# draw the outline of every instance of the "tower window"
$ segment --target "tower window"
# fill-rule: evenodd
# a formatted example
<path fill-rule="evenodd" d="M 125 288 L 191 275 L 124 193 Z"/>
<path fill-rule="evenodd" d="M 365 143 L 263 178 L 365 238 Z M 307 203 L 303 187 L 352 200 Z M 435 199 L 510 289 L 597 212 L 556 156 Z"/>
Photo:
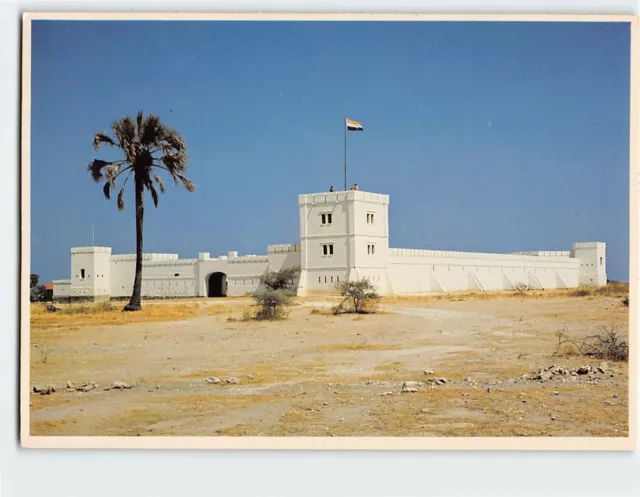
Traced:
<path fill-rule="evenodd" d="M 599 258 L 600 266 L 604 265 L 603 264 L 603 257 L 601 257 Z"/>
<path fill-rule="evenodd" d="M 330 213 L 325 213 L 321 214 L 321 221 L 322 225 L 328 225 L 332 224 L 332 214 Z"/>
<path fill-rule="evenodd" d="M 81 275 L 81 278 L 84 279 L 85 277 L 85 269 L 81 269 L 80 271 Z"/>
<path fill-rule="evenodd" d="M 333 255 L 334 251 L 333 248 L 333 244 L 325 244 L 322 246 L 323 254 L 326 256 Z"/>
<path fill-rule="evenodd" d="M 369 255 L 371 255 L 375 254 L 375 245 L 373 244 L 368 244 L 367 247 L 367 251 Z"/>

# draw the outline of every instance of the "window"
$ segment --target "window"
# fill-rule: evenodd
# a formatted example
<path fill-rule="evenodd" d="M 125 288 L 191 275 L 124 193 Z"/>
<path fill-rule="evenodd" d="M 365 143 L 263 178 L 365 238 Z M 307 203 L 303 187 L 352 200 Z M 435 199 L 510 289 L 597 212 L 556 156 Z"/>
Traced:
<path fill-rule="evenodd" d="M 330 279 L 331 283 L 333 283 L 333 276 L 331 276 Z"/>
<path fill-rule="evenodd" d="M 604 265 L 603 264 L 603 257 L 601 257 L 599 258 L 600 266 Z"/>
<path fill-rule="evenodd" d="M 324 280 L 324 282 L 327 283 L 327 278 L 325 275 Z"/>
<path fill-rule="evenodd" d="M 367 213 L 367 224 L 373 224 L 374 222 L 374 213 Z"/>
<path fill-rule="evenodd" d="M 324 244 L 322 249 L 323 251 L 323 255 L 328 256 L 333 255 L 334 251 L 333 248 L 333 244 Z"/>
<path fill-rule="evenodd" d="M 374 222 L 374 213 L 371 213 L 370 216 L 370 223 L 373 224 Z"/>
<path fill-rule="evenodd" d="M 369 255 L 371 255 L 375 254 L 375 245 L 373 244 L 368 244 L 367 247 L 367 251 Z"/>
<path fill-rule="evenodd" d="M 339 281 L 339 276 L 338 277 L 337 275 L 336 280 L 339 284 L 340 279 Z"/>
<path fill-rule="evenodd" d="M 318 282 L 321 283 L 321 277 L 318 277 Z"/>
<path fill-rule="evenodd" d="M 325 213 L 321 214 L 321 221 L 322 225 L 328 225 L 332 224 L 332 214 L 330 213 Z"/>
<path fill-rule="evenodd" d="M 179 276 L 179 273 L 175 273 L 174 276 L 177 277 Z"/>
<path fill-rule="evenodd" d="M 84 279 L 85 277 L 85 269 L 82 269 L 80 270 L 81 274 L 81 278 Z"/>

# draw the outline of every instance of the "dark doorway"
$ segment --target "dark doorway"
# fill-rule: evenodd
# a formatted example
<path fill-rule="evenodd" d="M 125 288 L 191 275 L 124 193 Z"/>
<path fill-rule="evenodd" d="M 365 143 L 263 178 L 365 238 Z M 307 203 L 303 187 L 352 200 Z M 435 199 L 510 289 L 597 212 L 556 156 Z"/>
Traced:
<path fill-rule="evenodd" d="M 217 272 L 210 274 L 207 280 L 207 297 L 227 297 L 227 277 L 225 273 L 220 272 Z"/>

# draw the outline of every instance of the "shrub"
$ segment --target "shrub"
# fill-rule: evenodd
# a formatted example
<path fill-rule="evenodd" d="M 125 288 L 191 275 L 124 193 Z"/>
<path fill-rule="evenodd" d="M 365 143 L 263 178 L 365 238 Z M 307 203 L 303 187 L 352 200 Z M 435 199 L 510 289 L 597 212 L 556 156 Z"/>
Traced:
<path fill-rule="evenodd" d="M 290 303 L 291 299 L 291 293 L 286 290 L 275 290 L 269 289 L 264 292 L 256 294 L 254 297 L 257 303 L 261 308 L 256 315 L 256 320 L 277 320 L 286 318 L 287 315 L 286 308 Z"/>
<path fill-rule="evenodd" d="M 292 267 L 290 268 L 283 268 L 276 272 L 268 272 L 261 276 L 260 279 L 261 284 L 268 290 L 291 290 L 300 273 L 300 267 Z"/>
<path fill-rule="evenodd" d="M 597 358 L 607 360 L 628 362 L 629 354 L 629 346 L 627 342 L 620 337 L 614 327 L 608 328 L 604 326 L 600 328 L 600 334 L 589 337 L 585 341 L 584 350 L 583 354 Z"/>
<path fill-rule="evenodd" d="M 575 297 L 580 297 L 589 296 L 594 294 L 594 289 L 590 287 L 582 286 L 579 287 L 573 291 L 571 295 Z"/>
<path fill-rule="evenodd" d="M 581 355 L 605 360 L 620 361 L 628 362 L 629 354 L 629 347 L 628 342 L 621 338 L 614 327 L 609 327 L 604 326 L 599 328 L 600 333 L 586 337 L 581 341 L 568 336 L 566 323 L 562 330 L 555 333 L 559 340 L 554 355 L 564 357 Z"/>
<path fill-rule="evenodd" d="M 258 320 L 274 320 L 285 319 L 287 315 L 286 307 L 290 305 L 294 292 L 293 287 L 300 272 L 300 267 L 292 267 L 290 268 L 283 268 L 276 272 L 273 271 L 265 273 L 260 279 L 261 284 L 265 287 L 264 291 L 258 291 L 253 296 L 260 309 L 254 317 Z M 251 319 L 246 314 L 244 320 Z"/>
<path fill-rule="evenodd" d="M 529 285 L 525 283 L 521 282 L 520 282 L 513 285 L 512 289 L 515 293 L 519 295 L 524 296 L 524 294 L 534 289 Z"/>
<path fill-rule="evenodd" d="M 371 282 L 365 279 L 357 281 L 348 281 L 337 284 L 335 288 L 344 299 L 339 305 L 334 308 L 334 314 L 345 313 L 355 313 L 362 314 L 375 312 L 374 304 L 379 300 L 380 296 L 376 293 L 375 288 Z"/>

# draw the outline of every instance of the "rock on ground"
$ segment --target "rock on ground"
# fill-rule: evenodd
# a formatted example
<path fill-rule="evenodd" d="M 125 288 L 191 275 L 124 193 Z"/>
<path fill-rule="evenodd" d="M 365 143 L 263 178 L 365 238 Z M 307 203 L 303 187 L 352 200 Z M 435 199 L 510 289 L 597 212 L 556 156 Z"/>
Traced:
<path fill-rule="evenodd" d="M 134 387 L 136 385 L 133 383 L 130 384 L 118 381 L 114 381 L 111 386 L 103 389 L 107 391 L 113 389 L 121 389 L 119 390 L 126 389 L 130 389 Z"/>

